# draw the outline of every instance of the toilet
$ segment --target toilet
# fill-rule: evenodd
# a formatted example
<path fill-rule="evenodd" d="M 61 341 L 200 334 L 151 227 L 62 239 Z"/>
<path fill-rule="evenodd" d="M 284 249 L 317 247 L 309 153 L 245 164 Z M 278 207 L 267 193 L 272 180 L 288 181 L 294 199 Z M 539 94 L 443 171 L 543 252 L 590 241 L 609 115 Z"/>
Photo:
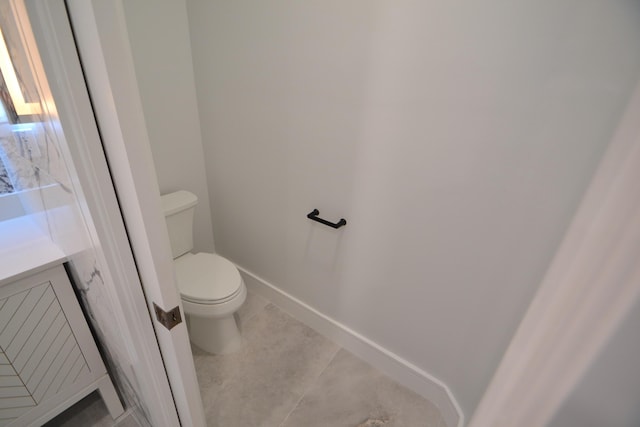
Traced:
<path fill-rule="evenodd" d="M 225 258 L 213 253 L 192 253 L 193 245 L 193 217 L 198 200 L 195 195 L 183 190 L 161 196 L 162 206 L 168 229 L 178 285 L 185 314 L 187 315 L 190 341 L 200 348 L 210 353 L 223 354 L 234 352 L 240 348 L 242 340 L 234 314 L 244 303 L 247 293 L 246 287 L 235 265 Z"/>

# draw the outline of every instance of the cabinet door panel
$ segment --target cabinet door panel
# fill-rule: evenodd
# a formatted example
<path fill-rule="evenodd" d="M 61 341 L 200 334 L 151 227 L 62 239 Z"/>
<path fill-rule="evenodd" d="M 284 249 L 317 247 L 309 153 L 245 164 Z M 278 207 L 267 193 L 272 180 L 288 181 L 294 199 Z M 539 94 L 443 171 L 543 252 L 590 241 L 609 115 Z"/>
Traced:
<path fill-rule="evenodd" d="M 21 377 L 15 376 L 0 376 L 0 388 L 3 387 L 8 387 L 23 386 L 23 384 L 20 378 Z"/>
<path fill-rule="evenodd" d="M 14 364 L 17 370 L 25 381 L 29 381 L 35 370 L 39 367 L 41 362 L 45 355 L 51 351 L 55 340 L 61 335 L 65 325 L 65 317 L 61 310 L 58 310 L 52 323 L 45 329 L 45 333 L 39 340 L 32 351 L 23 355 L 20 353 Z"/>
<path fill-rule="evenodd" d="M 63 266 L 61 265 L 0 285 L 0 427 L 19 427 L 41 423 L 84 395 L 91 387 L 100 388 L 107 374 Z M 115 400 L 114 415 L 119 415 L 123 410 Z"/>
<path fill-rule="evenodd" d="M 17 373 L 10 364 L 0 365 L 2 374 L 0 385 L 0 426 L 6 425 L 12 420 L 29 411 L 33 407 L 37 405 L 30 393 L 20 379 Z M 5 353 L 0 352 L 0 359 L 6 359 Z"/>
<path fill-rule="evenodd" d="M 50 282 L 46 282 L 29 288 L 3 299 L 0 311 L 0 319 L 4 319 L 6 323 L 0 325 L 0 350 L 9 364 L 0 364 L 0 376 L 9 377 L 18 375 L 29 396 L 23 396 L 24 390 L 17 391 L 21 395 L 0 397 L 0 410 L 25 408 L 41 402 L 57 394 L 63 386 L 73 384 L 86 366 L 86 361 L 82 353 Z M 10 389 L 3 392 L 10 393 Z"/>
<path fill-rule="evenodd" d="M 0 348 L 4 349 L 6 354 L 10 360 L 15 360 L 18 353 L 25 343 L 29 336 L 33 333 L 35 328 L 41 321 L 48 308 L 54 303 L 55 296 L 52 289 L 49 285 L 42 285 L 37 287 L 30 289 L 20 308 L 12 318 L 3 335 L 12 336 L 11 340 L 5 345 L 0 335 Z"/>
<path fill-rule="evenodd" d="M 35 406 L 35 402 L 31 396 L 18 396 L 16 397 L 12 396 L 10 397 L 6 397 L 0 400 L 0 409 L 19 408 L 28 408 L 32 406 Z"/>
<path fill-rule="evenodd" d="M 31 396 L 27 389 L 23 386 L 11 386 L 9 387 L 0 387 L 0 398 L 20 397 L 23 396 Z"/>
<path fill-rule="evenodd" d="M 27 385 L 27 387 L 32 393 L 37 402 L 39 402 L 54 380 L 58 372 L 61 368 L 66 359 L 74 348 L 74 344 L 72 336 L 69 332 L 64 339 L 60 338 L 62 344 L 55 354 L 47 354 L 43 360 L 42 369 L 37 369 L 35 373 Z"/>
<path fill-rule="evenodd" d="M 4 304 L 0 310 L 0 335 L 3 333 L 9 323 L 9 322 L 18 309 L 22 302 L 26 296 L 26 292 L 21 292 L 2 300 Z"/>
<path fill-rule="evenodd" d="M 48 337 L 48 333 L 56 334 L 62 328 L 64 321 L 64 316 L 59 308 L 52 304 L 50 306 L 40 322 L 35 327 L 33 331 L 28 337 L 25 343 L 14 359 L 14 366 L 17 372 L 21 374 L 28 362 L 32 360 L 35 354 L 38 354 L 37 348 L 46 343 Z"/>
<path fill-rule="evenodd" d="M 77 345 L 72 347 L 68 354 L 64 358 L 64 360 L 60 368 L 56 373 L 51 383 L 47 388 L 41 398 L 35 392 L 34 395 L 38 401 L 44 400 L 49 397 L 59 392 L 62 385 L 68 377 L 75 362 L 80 359 L 81 363 L 84 363 L 79 349 Z"/>

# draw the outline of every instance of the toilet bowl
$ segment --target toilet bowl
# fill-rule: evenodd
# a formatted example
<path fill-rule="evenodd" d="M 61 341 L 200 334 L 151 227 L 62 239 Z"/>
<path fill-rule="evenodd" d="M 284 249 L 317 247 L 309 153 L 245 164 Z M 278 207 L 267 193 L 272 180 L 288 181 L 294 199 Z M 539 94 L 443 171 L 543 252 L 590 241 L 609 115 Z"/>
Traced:
<path fill-rule="evenodd" d="M 243 342 L 234 314 L 242 305 L 246 299 L 247 290 L 236 266 L 221 256 L 211 253 L 190 253 L 193 246 L 192 227 L 194 210 L 197 203 L 197 197 L 185 190 L 161 196 L 162 204 L 171 243 L 177 282 L 180 293 L 184 311 L 187 317 L 187 322 L 191 343 L 208 352 L 218 354 L 230 353 L 238 350 Z"/>
<path fill-rule="evenodd" d="M 189 335 L 192 342 L 200 348 L 208 352 L 218 354 L 225 354 L 239 350 L 241 343 L 241 337 L 234 314 L 246 300 L 246 288 L 235 265 L 219 255 L 208 253 L 199 253 L 195 254 L 187 253 L 174 260 L 175 270 L 184 310 L 189 317 Z"/>

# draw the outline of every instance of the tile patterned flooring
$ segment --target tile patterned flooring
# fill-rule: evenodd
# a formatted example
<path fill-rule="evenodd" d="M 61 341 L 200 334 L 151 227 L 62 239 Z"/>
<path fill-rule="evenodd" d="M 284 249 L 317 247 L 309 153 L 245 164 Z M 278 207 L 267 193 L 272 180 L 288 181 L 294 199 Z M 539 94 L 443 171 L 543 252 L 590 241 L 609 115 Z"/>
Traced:
<path fill-rule="evenodd" d="M 446 427 L 438 409 L 426 399 L 399 385 L 372 367 L 254 293 L 249 293 L 246 302 L 237 314 L 241 330 L 245 341 L 240 351 L 230 355 L 212 355 L 192 346 L 197 374 L 209 427 Z M 85 417 L 83 423 L 76 424 L 67 420 L 65 427 L 87 426 Z M 108 426 L 100 421 L 92 425 Z"/>
<path fill-rule="evenodd" d="M 209 427 L 446 427 L 438 410 L 432 403 L 413 392 L 399 385 L 372 367 L 254 293 L 249 293 L 247 300 L 238 313 L 242 333 L 245 340 L 243 347 L 239 352 L 231 355 L 212 355 L 192 346 L 197 373 Z"/>

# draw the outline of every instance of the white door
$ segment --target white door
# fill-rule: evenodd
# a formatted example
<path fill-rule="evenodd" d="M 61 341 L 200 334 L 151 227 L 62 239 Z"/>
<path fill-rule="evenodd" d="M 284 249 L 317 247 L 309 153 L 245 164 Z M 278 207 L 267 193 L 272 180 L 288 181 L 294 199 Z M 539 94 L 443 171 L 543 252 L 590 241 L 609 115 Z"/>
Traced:
<path fill-rule="evenodd" d="M 159 322 L 153 310 L 154 304 L 167 311 L 177 306 L 179 314 L 183 313 L 180 298 L 176 286 L 169 241 L 160 206 L 160 198 L 128 43 L 121 0 L 53 0 L 49 1 L 29 0 L 11 0 L 21 12 L 22 19 L 31 21 L 35 38 L 62 127 L 68 138 L 69 153 L 86 200 L 86 214 L 91 216 L 110 275 L 121 286 L 117 296 L 121 301 L 122 318 L 113 321 L 125 322 L 132 339 L 130 344 L 142 360 L 136 374 L 142 394 L 141 398 L 153 426 L 202 426 L 206 425 L 185 322 L 180 323 L 169 329 Z"/>
<path fill-rule="evenodd" d="M 608 346 L 628 314 L 640 299 L 640 199 L 637 194 L 640 176 L 640 84 L 638 84 L 575 216 L 551 264 L 470 422 L 470 427 L 531 425 L 546 426 L 589 370 L 593 368 L 599 354 Z M 629 402 L 611 406 L 603 402 L 599 411 L 604 414 L 608 410 L 623 413 L 633 405 Z"/>

